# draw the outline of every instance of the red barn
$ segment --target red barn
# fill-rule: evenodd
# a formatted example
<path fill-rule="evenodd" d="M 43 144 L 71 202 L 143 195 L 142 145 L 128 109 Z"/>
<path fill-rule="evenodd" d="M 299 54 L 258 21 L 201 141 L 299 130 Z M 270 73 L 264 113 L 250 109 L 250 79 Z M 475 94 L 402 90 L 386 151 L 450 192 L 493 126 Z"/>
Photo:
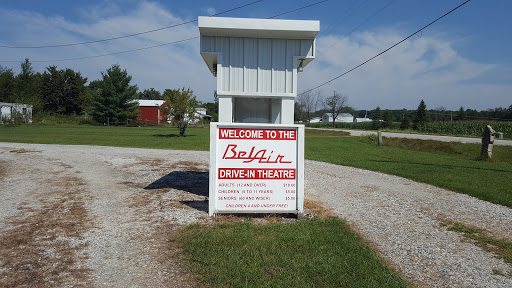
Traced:
<path fill-rule="evenodd" d="M 164 104 L 164 100 L 133 100 L 139 102 L 139 108 L 138 108 L 140 112 L 137 114 L 140 118 L 136 122 L 143 123 L 158 124 L 162 123 L 163 124 L 167 123 L 167 116 L 161 113 L 159 108 Z"/>

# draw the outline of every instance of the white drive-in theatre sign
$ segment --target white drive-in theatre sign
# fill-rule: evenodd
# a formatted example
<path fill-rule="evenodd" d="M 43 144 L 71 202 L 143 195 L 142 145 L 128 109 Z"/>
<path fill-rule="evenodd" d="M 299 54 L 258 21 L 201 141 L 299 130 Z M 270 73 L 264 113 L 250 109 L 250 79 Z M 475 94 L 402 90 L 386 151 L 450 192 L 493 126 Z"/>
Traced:
<path fill-rule="evenodd" d="M 211 123 L 211 135 L 216 135 L 211 144 L 211 153 L 217 155 L 216 160 L 211 162 L 211 170 L 210 180 L 214 183 L 210 187 L 210 211 L 216 213 L 240 213 L 259 212 L 263 213 L 282 212 L 295 213 L 302 210 L 302 204 L 303 190 L 301 181 L 303 173 L 303 149 L 299 142 L 304 131 L 303 126 L 286 125 L 253 125 L 240 127 L 235 124 L 226 125 Z"/>
<path fill-rule="evenodd" d="M 217 78 L 218 122 L 210 124 L 209 216 L 221 213 L 303 213 L 304 199 L 304 126 L 294 124 L 294 110 L 298 87 L 298 75 L 315 57 L 316 37 L 320 29 L 320 21 L 306 20 L 255 19 L 215 17 L 198 17 L 198 26 L 201 38 L 200 43 L 200 53 L 211 73 Z"/>

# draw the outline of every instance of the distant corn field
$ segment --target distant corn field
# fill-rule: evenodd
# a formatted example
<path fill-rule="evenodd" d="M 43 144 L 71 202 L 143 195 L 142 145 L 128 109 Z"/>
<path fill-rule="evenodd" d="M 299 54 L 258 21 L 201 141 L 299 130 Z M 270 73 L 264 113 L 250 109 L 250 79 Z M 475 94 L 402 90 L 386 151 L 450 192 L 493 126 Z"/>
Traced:
<path fill-rule="evenodd" d="M 472 136 L 481 137 L 486 125 L 490 125 L 495 131 L 504 133 L 504 139 L 512 139 L 512 122 L 481 121 L 457 121 L 455 122 L 428 122 L 418 126 L 417 132 L 423 133 L 447 135 L 468 136 Z M 336 128 L 366 130 L 374 130 L 373 126 L 371 122 L 352 123 L 346 122 L 336 122 Z M 318 127 L 331 128 L 333 123 L 312 123 L 309 127 Z M 400 130 L 400 123 L 396 122 L 386 129 L 393 130 Z"/>

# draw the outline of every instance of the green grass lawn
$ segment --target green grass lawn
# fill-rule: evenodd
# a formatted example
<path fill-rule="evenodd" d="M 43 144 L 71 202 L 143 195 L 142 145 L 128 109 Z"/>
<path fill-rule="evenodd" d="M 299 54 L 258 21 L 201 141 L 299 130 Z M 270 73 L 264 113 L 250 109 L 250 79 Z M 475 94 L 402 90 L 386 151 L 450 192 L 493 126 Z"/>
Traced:
<path fill-rule="evenodd" d="M 165 126 L 131 127 L 77 125 L 58 124 L 60 125 L 32 125 L 10 126 L 0 126 L 0 141 L 5 142 L 37 143 L 46 144 L 92 145 L 105 146 L 146 148 L 191 150 L 205 151 L 209 150 L 209 125 L 202 128 L 189 128 L 186 130 L 185 137 L 178 137 L 179 133 L 178 129 L 173 127 Z"/>
<path fill-rule="evenodd" d="M 395 274 L 349 227 L 344 221 L 338 219 L 313 221 L 301 221 L 289 224 L 275 223 L 264 225 L 259 225 L 246 222 L 216 224 L 212 226 L 199 224 L 188 226 L 179 240 L 192 270 L 197 273 L 204 284 L 215 287 L 406 287 L 410 286 L 405 280 Z"/>
<path fill-rule="evenodd" d="M 356 137 L 340 136 L 339 132 L 331 131 L 306 130 L 305 158 L 381 172 L 398 176 L 430 184 L 473 196 L 483 200 L 506 206 L 512 207 L 512 187 L 510 178 L 512 174 L 512 146 L 494 146 L 493 161 L 479 161 L 480 144 L 447 143 L 436 141 L 414 140 L 404 140 L 394 146 L 378 146 L 374 144 L 367 143 L 365 137 Z M 384 139 L 385 144 L 392 139 Z"/>
<path fill-rule="evenodd" d="M 378 146 L 361 137 L 349 137 L 340 132 L 334 131 L 306 130 L 305 151 L 305 158 L 308 159 L 361 168 L 399 176 L 445 188 L 505 206 L 512 207 L 512 187 L 510 177 L 512 173 L 512 146 L 494 146 L 494 157 L 492 161 L 480 161 L 476 159 L 480 151 L 480 145 L 456 143 L 445 144 L 435 141 L 409 140 L 401 140 L 401 143 L 390 143 L 394 146 Z M 209 151 L 209 126 L 202 128 L 189 127 L 186 132 L 186 137 L 178 138 L 179 130 L 172 127 L 115 127 L 80 125 L 23 125 L 19 126 L 0 126 L 0 141 L 31 143 L 111 146 Z M 391 142 L 385 139 L 385 143 Z"/>

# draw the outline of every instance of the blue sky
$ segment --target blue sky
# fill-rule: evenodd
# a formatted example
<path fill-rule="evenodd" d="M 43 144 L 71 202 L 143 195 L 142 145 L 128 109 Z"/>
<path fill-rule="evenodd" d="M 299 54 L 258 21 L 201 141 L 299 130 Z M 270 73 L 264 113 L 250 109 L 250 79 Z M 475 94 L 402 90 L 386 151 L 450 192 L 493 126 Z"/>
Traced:
<path fill-rule="evenodd" d="M 348 96 L 350 106 L 360 110 L 373 109 L 378 106 L 384 109 L 415 109 L 423 98 L 429 108 L 457 109 L 461 106 L 481 110 L 499 107 L 509 107 L 512 103 L 512 37 L 509 29 L 512 25 L 512 0 L 473 0 L 459 9 L 407 41 L 358 69 L 318 89 L 324 97 L 331 96 L 334 90 Z M 75 1 L 3 0 L 0 6 L 0 46 L 40 46 L 71 43 L 102 39 L 151 30 L 192 20 L 231 9 L 254 1 L 217 0 L 163 1 L 105 0 Z M 317 38 L 317 57 L 299 76 L 299 91 L 307 90 L 335 77 L 374 56 L 465 1 L 461 0 L 329 0 L 310 7 L 278 17 L 278 19 L 321 20 L 321 31 Z M 132 83 L 138 85 L 139 89 L 154 88 L 161 91 L 167 88 L 191 87 L 200 101 L 211 102 L 216 83 L 200 56 L 198 39 L 141 51 L 70 61 L 53 61 L 107 54 L 158 45 L 198 36 L 197 22 L 178 27 L 122 39 L 92 44 L 40 49 L 0 48 L 0 65 L 18 72 L 21 61 L 26 57 L 31 60 L 36 71 L 43 72 L 47 66 L 55 65 L 59 68 L 72 68 L 91 80 L 100 79 L 101 73 L 114 64 L 118 64 L 133 76 Z M 266 0 L 221 16 L 265 18 L 315 3 L 321 0 L 284 1 Z"/>

